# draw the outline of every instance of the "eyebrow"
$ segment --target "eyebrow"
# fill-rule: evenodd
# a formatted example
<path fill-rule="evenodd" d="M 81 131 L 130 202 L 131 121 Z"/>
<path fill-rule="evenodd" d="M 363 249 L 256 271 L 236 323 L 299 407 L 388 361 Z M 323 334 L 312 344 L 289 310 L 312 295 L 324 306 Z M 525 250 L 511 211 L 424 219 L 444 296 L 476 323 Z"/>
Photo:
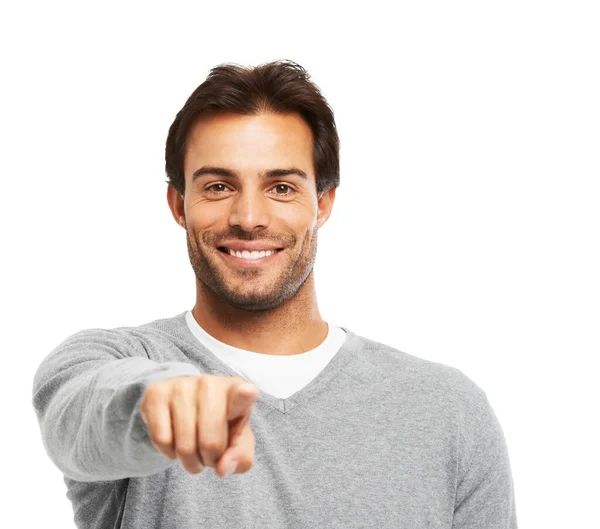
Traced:
<path fill-rule="evenodd" d="M 239 180 L 239 175 L 234 171 L 222 167 L 208 166 L 203 166 L 195 171 L 192 176 L 192 182 L 196 180 L 199 177 L 206 174 L 211 174 L 226 177 L 228 177 Z M 309 179 L 306 173 L 300 169 L 295 167 L 291 167 L 286 169 L 272 169 L 259 173 L 259 177 L 262 179 L 278 178 L 290 175 L 296 175 L 305 180 Z"/>

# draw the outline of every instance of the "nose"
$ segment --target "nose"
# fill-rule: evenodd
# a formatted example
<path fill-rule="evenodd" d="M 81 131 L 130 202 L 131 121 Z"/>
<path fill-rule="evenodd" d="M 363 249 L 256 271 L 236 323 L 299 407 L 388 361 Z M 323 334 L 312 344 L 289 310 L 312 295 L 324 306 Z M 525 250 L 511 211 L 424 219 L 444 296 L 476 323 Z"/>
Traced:
<path fill-rule="evenodd" d="M 269 206 L 269 199 L 263 195 L 261 190 L 244 189 L 240 191 L 238 195 L 234 198 L 229 215 L 229 222 L 230 226 L 237 226 L 248 232 L 268 226 L 270 217 Z"/>

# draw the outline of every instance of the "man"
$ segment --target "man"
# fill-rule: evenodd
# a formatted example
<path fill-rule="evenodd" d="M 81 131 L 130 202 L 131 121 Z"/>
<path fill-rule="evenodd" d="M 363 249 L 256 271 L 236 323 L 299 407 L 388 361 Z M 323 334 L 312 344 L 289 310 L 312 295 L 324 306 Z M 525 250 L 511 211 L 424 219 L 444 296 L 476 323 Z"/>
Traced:
<path fill-rule="evenodd" d="M 84 329 L 65 339 L 41 362 L 34 379 L 33 400 L 45 448 L 64 476 L 78 527 L 93 528 L 326 527 L 515 529 L 517 525 L 512 475 L 503 432 L 484 391 L 458 369 L 416 357 L 323 321 L 317 305 L 313 270 L 319 230 L 330 216 L 339 180 L 339 143 L 332 111 L 303 68 L 289 61 L 278 61 L 250 69 L 228 64 L 216 67 L 188 99 L 170 128 L 166 146 L 167 200 L 175 220 L 185 229 L 190 259 L 196 278 L 196 303 L 192 310 L 135 327 Z"/>

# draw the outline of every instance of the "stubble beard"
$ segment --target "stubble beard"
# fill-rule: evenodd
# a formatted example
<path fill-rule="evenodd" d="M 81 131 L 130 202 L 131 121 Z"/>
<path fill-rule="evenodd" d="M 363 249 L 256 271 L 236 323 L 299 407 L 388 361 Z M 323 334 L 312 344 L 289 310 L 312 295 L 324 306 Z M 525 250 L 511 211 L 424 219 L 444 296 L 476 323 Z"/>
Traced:
<path fill-rule="evenodd" d="M 306 282 L 312 273 L 316 257 L 318 238 L 318 228 L 313 229 L 309 238 L 305 240 L 308 244 L 303 247 L 300 257 L 290 263 L 290 255 L 279 256 L 280 261 L 273 265 L 280 273 L 274 275 L 273 270 L 248 268 L 235 270 L 229 266 L 215 253 L 220 251 L 214 248 L 213 254 L 207 257 L 199 242 L 197 233 L 193 233 L 195 245 L 192 245 L 188 229 L 186 227 L 186 238 L 190 263 L 197 279 L 203 287 L 211 292 L 222 301 L 238 309 L 249 311 L 270 311 L 294 297 Z M 286 252 L 292 252 L 294 247 L 285 249 Z M 244 286 L 236 288 L 237 283 Z M 270 282 L 269 277 L 275 277 Z"/>

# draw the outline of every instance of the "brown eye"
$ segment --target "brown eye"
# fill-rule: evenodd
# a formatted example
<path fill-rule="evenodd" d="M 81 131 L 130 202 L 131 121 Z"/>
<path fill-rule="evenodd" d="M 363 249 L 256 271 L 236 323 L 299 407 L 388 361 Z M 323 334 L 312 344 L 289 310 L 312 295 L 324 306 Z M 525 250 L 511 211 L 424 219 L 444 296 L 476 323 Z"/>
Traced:
<path fill-rule="evenodd" d="M 217 184 L 212 184 L 212 185 L 207 187 L 206 189 L 212 193 L 218 194 L 222 192 L 220 191 L 212 191 L 211 188 L 213 188 L 217 186 L 221 186 L 226 187 L 225 184 L 219 183 L 215 183 Z"/>
<path fill-rule="evenodd" d="M 288 196 L 294 193 L 295 193 L 295 191 L 290 185 L 286 184 L 277 184 L 274 188 L 274 189 L 281 188 L 287 188 L 291 191 L 287 193 L 277 193 L 284 196 Z"/>

